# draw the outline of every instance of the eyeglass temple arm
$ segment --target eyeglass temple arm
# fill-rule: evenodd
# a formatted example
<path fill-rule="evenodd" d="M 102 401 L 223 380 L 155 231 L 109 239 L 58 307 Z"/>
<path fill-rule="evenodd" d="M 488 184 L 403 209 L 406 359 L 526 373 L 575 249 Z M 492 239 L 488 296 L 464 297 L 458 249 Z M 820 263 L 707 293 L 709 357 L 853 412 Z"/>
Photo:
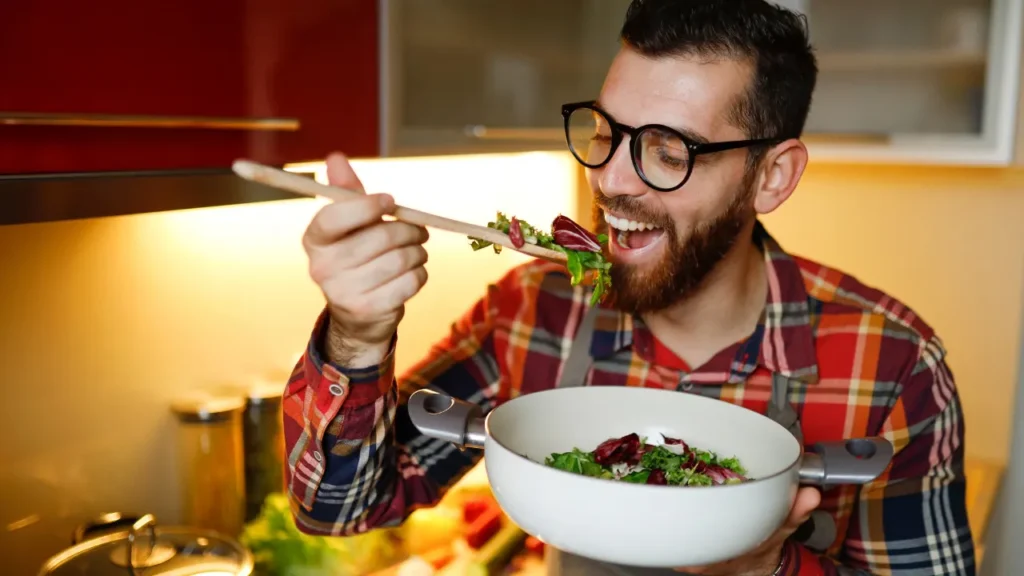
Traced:
<path fill-rule="evenodd" d="M 697 144 L 694 148 L 694 152 L 698 154 L 706 154 L 759 145 L 770 144 L 776 144 L 784 141 L 788 138 L 769 138 L 765 139 L 758 139 L 734 141 L 707 143 Z"/>

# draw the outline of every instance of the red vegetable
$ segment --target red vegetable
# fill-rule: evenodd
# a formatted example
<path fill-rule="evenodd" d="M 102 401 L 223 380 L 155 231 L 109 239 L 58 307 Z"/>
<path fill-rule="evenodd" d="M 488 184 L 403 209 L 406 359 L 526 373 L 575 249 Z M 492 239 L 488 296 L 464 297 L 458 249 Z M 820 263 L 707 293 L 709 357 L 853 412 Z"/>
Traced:
<path fill-rule="evenodd" d="M 538 539 L 532 536 L 528 536 L 525 542 L 525 549 L 529 552 L 535 554 L 542 554 L 544 550 L 544 543 Z"/>
<path fill-rule="evenodd" d="M 601 253 L 601 247 L 597 240 L 596 236 L 573 221 L 565 216 L 560 215 L 552 222 L 552 235 L 556 244 L 562 247 L 570 250 L 594 252 Z"/>
<path fill-rule="evenodd" d="M 517 218 L 513 216 L 510 223 L 509 233 L 508 235 L 513 245 L 517 248 L 521 248 L 525 243 L 520 223 Z"/>
<path fill-rule="evenodd" d="M 683 440 L 674 438 L 666 437 L 663 436 L 664 444 L 669 445 L 681 445 L 683 450 L 684 455 L 690 451 L 690 450 L 687 444 Z"/>
<path fill-rule="evenodd" d="M 652 469 L 647 479 L 646 484 L 667 485 L 667 481 L 666 476 L 664 471 L 660 469 Z"/>
<path fill-rule="evenodd" d="M 721 468 L 716 466 L 708 466 L 704 473 L 711 479 L 714 484 L 721 484 L 725 482 L 725 477 L 720 473 Z"/>
<path fill-rule="evenodd" d="M 691 452 L 688 457 L 690 459 L 684 463 L 684 467 L 688 467 L 692 469 L 696 473 L 706 474 L 708 468 L 707 464 L 703 460 L 695 459 L 694 455 Z M 688 463 L 693 462 L 692 466 Z"/>
<path fill-rule="evenodd" d="M 594 452 L 594 459 L 599 465 L 608 466 L 625 462 L 632 465 L 638 463 L 642 454 L 639 437 L 635 432 L 620 438 L 607 440 L 599 445 Z"/>
<path fill-rule="evenodd" d="M 707 466 L 707 470 L 705 473 L 716 483 L 721 484 L 726 482 L 727 480 L 734 479 L 744 480 L 743 476 L 723 466 L 717 465 Z"/>
<path fill-rule="evenodd" d="M 483 496 L 468 499 L 463 506 L 463 521 L 467 524 L 471 524 L 485 512 L 492 508 L 497 507 L 497 505 L 490 497 Z"/>
<path fill-rule="evenodd" d="M 501 529 L 503 513 L 499 506 L 494 506 L 483 513 L 472 523 L 466 533 L 465 538 L 469 546 L 474 549 L 479 549 L 491 539 Z"/>

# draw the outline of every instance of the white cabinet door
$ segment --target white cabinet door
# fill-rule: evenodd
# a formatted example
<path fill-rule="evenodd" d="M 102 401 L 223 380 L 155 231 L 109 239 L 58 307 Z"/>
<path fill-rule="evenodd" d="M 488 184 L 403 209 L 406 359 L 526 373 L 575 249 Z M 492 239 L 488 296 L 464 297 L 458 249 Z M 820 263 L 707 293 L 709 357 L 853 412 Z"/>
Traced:
<path fill-rule="evenodd" d="M 1014 157 L 1024 0 L 772 0 L 805 14 L 821 71 L 805 135 L 814 161 L 1006 164 Z M 382 36 L 383 154 L 408 155 L 564 149 L 560 104 L 596 97 L 618 45 L 618 35 L 629 0 L 381 0 Z"/>
<path fill-rule="evenodd" d="M 812 41 L 819 59 L 819 79 L 806 129 L 814 158 L 856 161 L 933 162 L 967 164 L 1005 164 L 1012 160 L 1015 137 L 1021 50 L 1022 0 L 1000 0 L 804 0 Z"/>

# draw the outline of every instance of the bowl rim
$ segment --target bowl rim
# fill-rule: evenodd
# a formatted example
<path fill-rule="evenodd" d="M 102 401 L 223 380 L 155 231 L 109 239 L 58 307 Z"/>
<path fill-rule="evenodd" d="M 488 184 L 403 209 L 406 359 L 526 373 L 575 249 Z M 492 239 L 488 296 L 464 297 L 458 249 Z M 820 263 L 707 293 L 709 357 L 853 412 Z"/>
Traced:
<path fill-rule="evenodd" d="M 494 414 L 512 402 L 524 397 L 553 392 L 566 392 L 602 388 L 620 388 L 637 391 L 674 394 L 687 394 L 682 392 L 641 387 L 613 386 L 583 386 L 579 387 L 546 389 L 510 399 L 490 411 L 484 418 L 484 426 L 488 439 L 515 458 L 542 469 L 576 478 L 586 482 L 597 482 L 603 485 L 611 484 L 622 486 L 624 490 L 632 490 L 638 492 L 648 492 L 652 490 L 699 488 L 704 489 L 747 489 L 752 486 L 765 483 L 778 477 L 790 473 L 794 467 L 799 466 L 804 456 L 804 448 L 796 438 L 786 430 L 787 436 L 798 448 L 798 456 L 787 465 L 776 472 L 740 483 L 705 486 L 682 486 L 647 484 L 639 484 L 586 476 L 551 467 L 520 454 L 496 437 L 491 431 L 491 419 Z M 721 400 L 698 395 L 690 395 L 698 401 L 720 402 L 741 410 L 746 410 L 773 425 L 782 428 L 781 424 L 762 414 L 744 407 Z M 485 444 L 484 451 L 485 464 L 487 448 Z"/>

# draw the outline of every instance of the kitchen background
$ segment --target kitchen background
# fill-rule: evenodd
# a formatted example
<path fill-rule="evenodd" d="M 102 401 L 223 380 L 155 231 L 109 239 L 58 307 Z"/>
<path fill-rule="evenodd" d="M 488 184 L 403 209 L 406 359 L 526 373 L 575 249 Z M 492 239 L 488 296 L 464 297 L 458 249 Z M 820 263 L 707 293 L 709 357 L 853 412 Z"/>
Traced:
<path fill-rule="evenodd" d="M 282 386 L 324 301 L 308 277 L 300 235 L 321 203 L 235 182 L 225 169 L 236 157 L 249 157 L 324 179 L 319 158 L 333 148 L 348 152 L 368 189 L 391 192 L 404 204 L 483 224 L 499 209 L 539 222 L 561 213 L 589 222 L 589 196 L 582 173 L 561 144 L 559 104 L 597 95 L 627 0 L 522 0 L 516 3 L 466 0 L 319 0 L 289 11 L 282 0 L 182 1 L 162 9 L 108 0 L 109 13 L 68 0 L 52 4 L 10 3 L 0 8 L 0 378 L 0 552 L 12 574 L 33 574 L 47 557 L 68 545 L 73 528 L 102 512 L 154 513 L 162 524 L 184 522 L 186 471 L 179 449 L 181 426 L 170 405 L 196 391 L 266 382 Z M 805 12 L 820 56 L 821 78 L 808 128 L 812 162 L 794 198 L 764 222 L 788 250 L 837 266 L 909 303 L 943 335 L 963 399 L 975 528 L 987 543 L 983 573 L 1003 574 L 1024 563 L 1024 551 L 1007 545 L 1024 537 L 1024 503 L 1006 487 L 1024 482 L 1024 439 L 1011 428 L 1024 417 L 1020 405 L 1024 289 L 1024 126 L 1019 86 L 1024 9 L 1020 0 L 805 1 L 781 2 Z M 524 259 L 516 254 L 473 253 L 464 238 L 436 231 L 428 244 L 430 283 L 408 306 L 398 361 L 401 370 L 423 353 L 488 283 Z"/>

